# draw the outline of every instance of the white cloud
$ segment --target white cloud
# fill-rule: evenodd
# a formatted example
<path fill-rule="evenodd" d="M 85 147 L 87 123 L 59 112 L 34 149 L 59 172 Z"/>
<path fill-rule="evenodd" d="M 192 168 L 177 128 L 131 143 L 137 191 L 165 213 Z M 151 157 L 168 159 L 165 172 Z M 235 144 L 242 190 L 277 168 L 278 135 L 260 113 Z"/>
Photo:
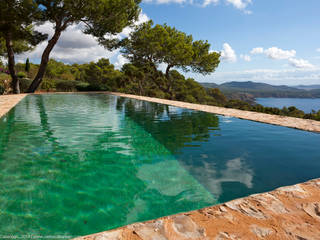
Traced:
<path fill-rule="evenodd" d="M 100 46 L 94 37 L 90 35 L 84 34 L 81 30 L 83 29 L 83 25 L 81 23 L 70 26 L 67 30 L 62 33 L 60 38 L 50 55 L 50 57 L 63 62 L 72 64 L 76 62 L 81 63 L 93 61 L 96 61 L 101 58 L 110 58 L 117 55 L 118 51 L 111 52 Z M 28 57 L 33 62 L 39 62 L 41 58 L 43 51 L 47 44 L 46 41 L 37 46 L 33 51 L 22 54 L 17 56 L 17 61 L 24 61 Z M 53 34 L 53 25 L 47 21 L 45 24 L 36 27 L 36 30 L 48 34 L 50 39 Z M 131 27 L 127 27 L 120 33 L 115 37 L 121 38 L 126 37 L 132 32 L 133 28 Z M 138 21 L 134 24 L 140 24 L 140 23 L 148 21 L 149 19 L 147 15 L 143 13 L 141 13 Z"/>
<path fill-rule="evenodd" d="M 289 61 L 290 65 L 292 65 L 294 67 L 304 69 L 311 69 L 316 67 L 307 61 L 308 60 L 300 59 L 290 58 Z"/>
<path fill-rule="evenodd" d="M 247 62 L 250 62 L 251 61 L 251 57 L 249 55 L 245 55 L 241 54 L 240 57 L 242 59 Z"/>
<path fill-rule="evenodd" d="M 205 7 L 211 4 L 216 4 L 220 1 L 218 0 L 204 0 L 204 1 L 202 5 L 204 7 Z"/>
<path fill-rule="evenodd" d="M 237 57 L 235 52 L 232 48 L 228 43 L 224 43 L 223 46 L 223 50 L 221 52 L 221 59 L 224 61 L 231 62 L 235 62 L 237 61 Z"/>
<path fill-rule="evenodd" d="M 121 68 L 124 64 L 129 63 L 129 60 L 122 55 L 120 53 L 117 57 L 117 59 L 115 63 L 114 62 L 115 68 L 120 69 L 121 69 Z"/>
<path fill-rule="evenodd" d="M 205 7 L 212 4 L 216 5 L 221 2 L 219 1 L 221 0 L 196 0 L 198 1 L 192 0 L 143 0 L 144 3 L 148 3 L 165 4 L 175 3 L 178 4 L 188 4 Z M 246 14 L 251 14 L 252 12 L 253 11 L 246 10 L 247 6 L 252 3 L 252 0 L 224 0 L 224 1 L 227 5 L 231 5 L 236 8 L 243 11 Z"/>
<path fill-rule="evenodd" d="M 275 47 L 271 47 L 271 48 L 265 50 L 264 52 L 266 55 L 267 56 L 272 59 L 288 59 L 296 56 L 296 51 L 294 50 L 283 50 L 279 48 Z"/>
<path fill-rule="evenodd" d="M 320 48 L 317 48 L 316 51 L 319 52 L 320 52 Z"/>
<path fill-rule="evenodd" d="M 246 8 L 248 4 L 250 4 L 253 2 L 250 0 L 226 0 L 227 3 L 231 4 L 236 8 L 242 10 Z"/>
<path fill-rule="evenodd" d="M 250 53 L 253 54 L 262 54 L 264 51 L 265 50 L 261 47 L 256 47 L 258 48 L 253 48 Z"/>
<path fill-rule="evenodd" d="M 296 51 L 294 50 L 284 50 L 277 47 L 272 47 L 264 50 L 262 47 L 256 47 L 258 48 L 253 48 L 250 53 L 253 54 L 263 54 L 263 53 L 268 57 L 272 59 L 288 59 L 296 56 Z"/>
<path fill-rule="evenodd" d="M 119 38 L 123 38 L 128 37 L 130 33 L 134 30 L 134 27 L 129 26 L 125 28 L 124 28 L 122 32 L 116 36 Z M 146 14 L 142 13 L 140 13 L 138 21 L 133 24 L 136 26 L 141 24 L 150 20 L 148 16 Z"/>
<path fill-rule="evenodd" d="M 277 47 L 272 47 L 265 50 L 261 47 L 256 47 L 258 48 L 253 48 L 250 53 L 253 54 L 264 54 L 268 57 L 276 60 L 287 59 L 290 65 L 296 68 L 304 69 L 308 69 L 315 68 L 315 66 L 310 63 L 309 62 L 309 61 L 303 59 L 299 59 L 295 58 L 296 54 L 296 50 L 284 50 Z"/>

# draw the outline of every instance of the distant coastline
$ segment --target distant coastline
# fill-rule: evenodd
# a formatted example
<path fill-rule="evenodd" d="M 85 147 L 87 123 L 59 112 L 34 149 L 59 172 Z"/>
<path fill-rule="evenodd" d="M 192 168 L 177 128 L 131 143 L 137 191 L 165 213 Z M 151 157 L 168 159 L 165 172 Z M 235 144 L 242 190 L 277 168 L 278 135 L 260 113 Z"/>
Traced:
<path fill-rule="evenodd" d="M 230 99 L 236 99 L 240 100 L 245 101 L 252 104 L 256 103 L 256 98 L 295 98 L 312 99 L 316 99 L 320 98 L 320 85 L 309 85 L 287 86 L 285 85 L 277 86 L 264 83 L 260 83 L 248 81 L 246 82 L 240 82 L 235 81 L 231 82 L 227 82 L 222 84 L 208 83 L 200 83 L 206 88 L 218 88 Z"/>

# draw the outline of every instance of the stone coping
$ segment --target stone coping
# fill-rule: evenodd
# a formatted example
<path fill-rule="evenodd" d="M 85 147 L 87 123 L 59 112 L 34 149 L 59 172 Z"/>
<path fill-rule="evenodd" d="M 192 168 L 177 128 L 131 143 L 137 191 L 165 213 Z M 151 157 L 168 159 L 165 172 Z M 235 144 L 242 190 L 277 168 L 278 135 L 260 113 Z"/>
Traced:
<path fill-rule="evenodd" d="M 14 95 L 0 95 L 0 118 L 10 111 L 13 107 L 21 101 L 27 94 L 16 94 Z"/>
<path fill-rule="evenodd" d="M 308 182 L 286 187 L 282 187 L 267 193 L 257 194 L 218 205 L 198 210 L 160 218 L 155 220 L 132 224 L 127 226 L 112 230 L 82 237 L 75 238 L 74 240 L 178 240 L 214 240 L 267 239 L 288 239 L 303 240 L 320 239 L 320 179 L 316 179 Z"/>

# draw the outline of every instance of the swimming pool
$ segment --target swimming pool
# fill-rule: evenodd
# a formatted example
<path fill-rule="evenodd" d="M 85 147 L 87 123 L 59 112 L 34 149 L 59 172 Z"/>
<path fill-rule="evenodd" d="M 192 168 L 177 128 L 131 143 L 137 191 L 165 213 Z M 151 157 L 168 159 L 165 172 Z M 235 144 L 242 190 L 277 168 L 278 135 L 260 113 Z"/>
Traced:
<path fill-rule="evenodd" d="M 256 193 L 271 190 L 277 187 L 305 181 L 320 176 L 320 135 L 313 133 L 201 112 L 103 94 L 50 94 L 46 95 L 29 95 L 0 120 L 0 234 L 62 235 L 75 236 L 89 234 L 136 222 L 200 208 Z"/>

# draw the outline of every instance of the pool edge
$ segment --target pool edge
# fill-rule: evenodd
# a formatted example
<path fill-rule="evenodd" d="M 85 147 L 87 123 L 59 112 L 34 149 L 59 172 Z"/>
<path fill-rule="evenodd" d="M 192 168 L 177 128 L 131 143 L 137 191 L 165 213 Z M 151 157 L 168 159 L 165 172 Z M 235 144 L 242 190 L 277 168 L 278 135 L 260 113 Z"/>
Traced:
<path fill-rule="evenodd" d="M 320 178 L 303 183 L 279 188 L 274 191 L 252 195 L 225 203 L 197 210 L 164 217 L 149 221 L 131 224 L 120 228 L 81 237 L 74 238 L 74 240 L 98 240 L 135 239 L 139 240 L 164 239 L 170 240 L 183 239 L 282 239 L 317 239 L 320 235 Z"/>
<path fill-rule="evenodd" d="M 16 94 L 14 95 L 0 95 L 0 118 L 1 118 L 5 115 L 14 107 L 25 97 L 29 94 Z"/>

